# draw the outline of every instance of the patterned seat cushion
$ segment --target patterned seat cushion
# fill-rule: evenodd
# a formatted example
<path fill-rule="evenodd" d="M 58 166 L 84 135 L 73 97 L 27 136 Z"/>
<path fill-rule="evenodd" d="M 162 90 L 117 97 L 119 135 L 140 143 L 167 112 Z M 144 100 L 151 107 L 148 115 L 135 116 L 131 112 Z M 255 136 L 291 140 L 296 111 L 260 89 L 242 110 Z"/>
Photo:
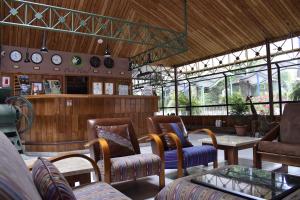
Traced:
<path fill-rule="evenodd" d="M 99 183 L 94 183 L 86 186 L 80 187 L 77 188 L 73 191 L 75 195 L 77 200 L 130 200 L 130 198 L 129 198 L 108 184 L 103 182 L 97 182 Z"/>
<path fill-rule="evenodd" d="M 113 182 L 117 182 L 136 179 L 137 178 L 139 178 L 152 175 L 159 175 L 161 167 L 161 162 L 160 157 L 154 154 L 136 154 L 136 155 L 120 157 L 116 158 L 111 158 L 111 181 Z M 98 163 L 100 169 L 102 180 L 104 180 L 104 167 L 103 160 L 98 161 Z"/>
<path fill-rule="evenodd" d="M 43 199 L 44 200 L 69 200 L 76 199 L 71 188 L 68 183 L 64 177 L 58 170 L 55 166 L 46 159 L 41 158 L 37 158 L 39 159 L 34 163 L 32 170 L 32 176 L 35 184 L 39 192 Z"/>
<path fill-rule="evenodd" d="M 203 145 L 201 146 L 195 146 L 191 147 L 183 148 L 184 166 L 184 168 L 193 166 L 204 165 L 208 165 L 209 162 L 213 162 L 217 157 L 217 149 L 212 146 L 208 145 Z M 168 169 L 177 169 L 177 150 L 173 150 L 169 151 L 165 151 L 165 168 Z"/>

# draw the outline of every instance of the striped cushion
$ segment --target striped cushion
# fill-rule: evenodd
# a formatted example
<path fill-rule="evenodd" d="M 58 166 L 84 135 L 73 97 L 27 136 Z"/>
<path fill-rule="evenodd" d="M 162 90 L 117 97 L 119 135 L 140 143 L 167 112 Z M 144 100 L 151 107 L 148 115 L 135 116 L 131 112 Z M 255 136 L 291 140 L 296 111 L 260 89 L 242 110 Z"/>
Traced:
<path fill-rule="evenodd" d="M 136 155 L 120 157 L 118 158 L 111 158 L 111 181 L 113 182 L 117 182 L 136 179 L 137 178 L 139 178 L 152 175 L 159 175 L 161 168 L 161 162 L 160 157 L 154 154 L 136 154 Z M 104 167 L 103 160 L 101 160 L 97 163 L 100 169 L 102 180 L 104 180 Z"/>
<path fill-rule="evenodd" d="M 37 158 L 39 159 L 34 163 L 32 171 L 32 174 L 34 182 L 40 194 L 44 200 L 69 200 L 76 199 L 71 188 L 68 183 L 64 177 L 58 170 L 55 166 L 46 159 L 41 158 Z"/>

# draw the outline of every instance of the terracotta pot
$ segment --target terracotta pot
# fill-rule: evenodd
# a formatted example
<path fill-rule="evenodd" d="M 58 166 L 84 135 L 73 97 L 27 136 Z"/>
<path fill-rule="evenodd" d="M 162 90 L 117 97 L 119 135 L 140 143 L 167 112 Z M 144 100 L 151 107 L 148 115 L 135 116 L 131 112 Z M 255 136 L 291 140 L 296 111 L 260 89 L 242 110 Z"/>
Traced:
<path fill-rule="evenodd" d="M 246 136 L 247 134 L 247 129 L 248 125 L 235 125 L 234 128 L 235 126 L 236 134 L 239 136 Z"/>

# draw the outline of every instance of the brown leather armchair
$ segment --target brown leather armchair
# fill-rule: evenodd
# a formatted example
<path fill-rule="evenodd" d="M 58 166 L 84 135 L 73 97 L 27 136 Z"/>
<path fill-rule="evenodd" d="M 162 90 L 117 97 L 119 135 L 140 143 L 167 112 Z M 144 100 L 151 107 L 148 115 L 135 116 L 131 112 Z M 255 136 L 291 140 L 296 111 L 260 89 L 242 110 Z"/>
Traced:
<path fill-rule="evenodd" d="M 262 167 L 262 160 L 264 160 L 272 162 L 281 163 L 284 165 L 289 165 L 296 166 L 300 167 L 300 103 L 290 103 L 285 105 L 285 108 L 279 125 L 270 130 L 254 147 L 254 165 L 257 169 Z"/>
<path fill-rule="evenodd" d="M 165 184 L 164 163 L 163 156 L 163 146 L 162 142 L 158 136 L 154 134 L 149 134 L 148 139 L 152 141 L 155 150 L 155 154 L 141 154 L 138 141 L 136 137 L 132 123 L 129 118 L 103 118 L 99 119 L 92 119 L 88 120 L 88 137 L 89 141 L 86 145 L 86 147 L 90 147 L 91 156 L 97 163 L 100 170 L 101 176 L 107 183 L 131 180 L 135 180 L 142 177 L 154 175 L 159 175 L 159 184 L 160 188 L 163 188 Z M 115 144 L 116 140 L 120 140 L 120 136 L 124 139 L 124 135 L 121 135 L 119 130 L 125 127 L 129 144 L 131 149 Z M 108 128 L 108 136 L 113 135 L 117 138 L 105 139 L 104 135 L 99 135 L 99 128 Z"/>
<path fill-rule="evenodd" d="M 160 136 L 164 145 L 165 167 L 167 169 L 178 169 L 177 174 L 180 178 L 183 174 L 183 169 L 187 170 L 185 169 L 188 167 L 200 165 L 206 165 L 210 162 L 213 162 L 215 169 L 218 165 L 217 160 L 217 143 L 215 135 L 213 132 L 207 129 L 201 129 L 197 130 L 187 133 L 184 124 L 182 120 L 179 116 L 156 116 L 147 118 L 147 122 L 148 132 Z M 186 145 L 182 144 L 181 139 L 174 132 L 174 130 L 169 131 L 163 130 L 162 124 L 171 124 L 176 123 L 181 130 L 185 134 L 185 138 L 187 138 L 187 135 L 193 133 L 205 132 L 210 136 L 213 142 L 213 146 L 208 145 L 198 146 L 193 146 L 189 141 Z M 175 148 L 173 149 L 168 148 L 170 142 L 175 144 Z"/>

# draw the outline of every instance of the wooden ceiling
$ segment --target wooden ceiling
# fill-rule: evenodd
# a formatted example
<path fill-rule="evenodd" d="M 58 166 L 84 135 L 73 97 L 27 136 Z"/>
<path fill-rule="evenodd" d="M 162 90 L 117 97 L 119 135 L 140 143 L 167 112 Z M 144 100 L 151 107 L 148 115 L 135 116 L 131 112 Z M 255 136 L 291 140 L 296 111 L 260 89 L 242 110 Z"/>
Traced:
<path fill-rule="evenodd" d="M 245 48 L 263 42 L 268 39 L 274 39 L 300 33 L 300 0 L 188 0 L 188 39 L 187 39 L 189 50 L 182 54 L 167 59 L 158 63 L 163 63 L 169 65 L 175 65 L 190 62 L 196 59 L 205 58 L 231 51 L 237 49 Z M 36 2 L 68 8 L 104 15 L 111 16 L 168 28 L 178 31 L 183 31 L 184 27 L 183 20 L 183 0 L 63 0 L 34 0 Z M 103 55 L 105 45 L 101 45 L 97 44 L 97 39 L 89 36 L 74 35 L 65 33 L 51 32 L 47 32 L 47 44 L 48 48 L 54 50 Z M 40 48 L 42 41 L 42 32 L 38 30 L 27 29 L 9 26 L 1 27 L 1 44 L 34 48 Z M 118 57 L 127 57 L 132 56 L 148 47 L 146 46 L 129 44 L 122 42 L 108 41 L 113 56 Z"/>

